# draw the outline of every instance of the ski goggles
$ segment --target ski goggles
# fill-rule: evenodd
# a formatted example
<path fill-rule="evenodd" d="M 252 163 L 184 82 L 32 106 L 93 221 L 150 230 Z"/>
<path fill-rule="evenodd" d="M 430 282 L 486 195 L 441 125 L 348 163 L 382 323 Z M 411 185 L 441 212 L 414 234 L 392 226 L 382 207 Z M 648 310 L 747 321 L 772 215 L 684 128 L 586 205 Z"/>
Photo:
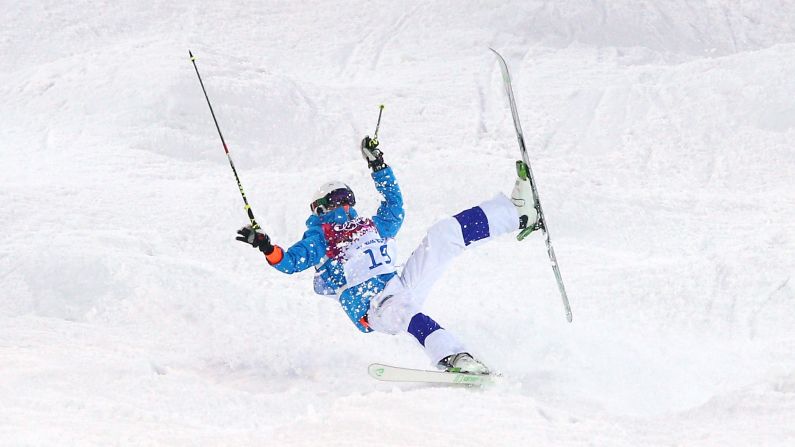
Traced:
<path fill-rule="evenodd" d="M 349 189 L 337 189 L 330 192 L 323 197 L 316 200 L 311 203 L 310 207 L 313 214 L 320 216 L 343 205 L 355 206 L 355 198 L 353 192 Z"/>

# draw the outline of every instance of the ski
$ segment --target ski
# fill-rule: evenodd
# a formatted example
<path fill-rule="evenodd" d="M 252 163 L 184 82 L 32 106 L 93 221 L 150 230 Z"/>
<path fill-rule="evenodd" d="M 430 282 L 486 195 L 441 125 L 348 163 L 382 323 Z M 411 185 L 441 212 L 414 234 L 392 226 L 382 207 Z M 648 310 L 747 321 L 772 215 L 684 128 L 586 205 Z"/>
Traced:
<path fill-rule="evenodd" d="M 520 122 L 511 83 L 510 74 L 505 60 L 495 49 L 489 48 L 496 55 L 499 62 L 505 89 L 508 98 L 513 120 L 523 162 L 527 168 L 525 173 L 520 167 L 520 175 L 525 174 L 529 180 L 539 217 L 539 226 L 545 235 L 545 242 L 548 254 L 557 283 L 562 299 L 565 310 L 567 321 L 572 323 L 572 312 L 551 241 L 547 223 L 540 202 L 537 188 L 526 149 Z M 524 231 L 519 234 L 520 241 L 525 236 L 529 234 L 529 231 Z"/>
<path fill-rule="evenodd" d="M 459 385 L 482 386 L 493 383 L 493 376 L 455 372 L 422 370 L 406 368 L 376 363 L 369 365 L 368 372 L 370 376 L 379 381 L 433 383 Z"/>

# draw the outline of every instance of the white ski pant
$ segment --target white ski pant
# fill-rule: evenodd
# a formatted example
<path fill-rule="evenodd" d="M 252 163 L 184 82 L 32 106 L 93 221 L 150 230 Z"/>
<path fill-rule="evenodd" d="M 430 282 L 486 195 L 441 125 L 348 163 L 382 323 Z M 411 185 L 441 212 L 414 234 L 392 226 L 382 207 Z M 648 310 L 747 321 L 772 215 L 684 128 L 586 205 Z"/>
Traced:
<path fill-rule="evenodd" d="M 494 237 L 517 230 L 519 226 L 519 216 L 517 210 L 508 197 L 501 193 L 475 207 L 438 222 L 431 227 L 421 243 L 409 257 L 402 272 L 391 280 L 380 294 L 371 300 L 368 321 L 371 328 L 375 331 L 392 334 L 396 334 L 409 331 L 410 322 L 420 311 L 434 283 L 438 280 L 454 258 L 469 246 L 480 244 Z M 437 363 L 446 356 L 465 351 L 465 347 L 449 331 L 440 328 L 431 330 L 429 335 L 424 338 L 424 350 L 433 363 Z"/>

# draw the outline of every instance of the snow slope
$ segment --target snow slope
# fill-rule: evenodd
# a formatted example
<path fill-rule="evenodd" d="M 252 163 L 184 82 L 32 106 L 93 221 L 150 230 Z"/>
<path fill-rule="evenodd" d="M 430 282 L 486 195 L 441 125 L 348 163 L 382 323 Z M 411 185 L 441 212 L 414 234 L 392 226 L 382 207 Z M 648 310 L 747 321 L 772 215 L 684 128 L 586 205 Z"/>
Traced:
<path fill-rule="evenodd" d="M 346 445 L 363 442 L 385 445 L 732 445 L 792 445 L 795 441 L 795 188 L 795 3 L 788 1 L 505 1 L 124 2 L 112 3 L 38 1 L 0 4 L 5 24 L 0 30 L 0 343 L 0 445 Z M 512 187 L 516 142 L 492 46 L 508 59 L 529 150 L 573 308 L 574 322 L 567 325 L 541 237 L 518 243 L 507 236 L 461 256 L 436 288 L 425 309 L 504 375 L 503 384 L 484 391 L 377 383 L 365 375 L 371 361 L 427 368 L 426 359 L 410 337 L 358 334 L 335 302 L 312 294 L 310 271 L 289 278 L 270 269 L 256 252 L 234 241 L 234 231 L 246 222 L 239 194 L 186 52 L 193 50 L 256 217 L 279 244 L 287 245 L 300 238 L 311 192 L 326 179 L 343 179 L 356 189 L 362 212 L 374 211 L 378 201 L 356 144 L 374 128 L 378 103 L 386 103 L 380 138 L 404 190 L 408 216 L 397 244 L 405 259 L 434 221 Z"/>

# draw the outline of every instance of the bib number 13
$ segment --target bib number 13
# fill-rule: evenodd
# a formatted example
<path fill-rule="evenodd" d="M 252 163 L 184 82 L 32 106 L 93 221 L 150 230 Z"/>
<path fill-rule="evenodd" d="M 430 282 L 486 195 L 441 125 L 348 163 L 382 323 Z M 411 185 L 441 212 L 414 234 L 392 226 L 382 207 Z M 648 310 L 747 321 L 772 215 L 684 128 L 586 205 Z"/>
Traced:
<path fill-rule="evenodd" d="M 370 258 L 371 264 L 369 269 L 372 270 L 385 264 L 391 264 L 392 260 L 387 251 L 387 245 L 386 244 L 379 246 L 379 253 L 375 253 L 372 249 L 363 250 Z"/>

